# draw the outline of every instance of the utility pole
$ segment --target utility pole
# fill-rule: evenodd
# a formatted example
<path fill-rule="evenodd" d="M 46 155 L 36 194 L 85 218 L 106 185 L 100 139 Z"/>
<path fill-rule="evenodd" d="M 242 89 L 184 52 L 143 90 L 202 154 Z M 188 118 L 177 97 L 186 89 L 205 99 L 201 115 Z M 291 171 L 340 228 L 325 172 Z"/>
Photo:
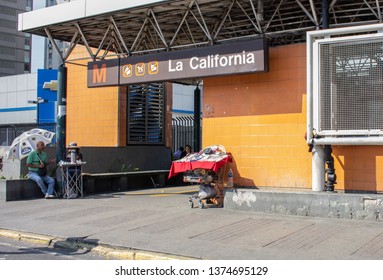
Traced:
<path fill-rule="evenodd" d="M 194 91 L 194 142 L 194 148 L 194 152 L 198 152 L 201 148 L 201 142 L 200 144 L 201 134 L 200 130 L 201 124 L 200 116 L 201 108 L 201 92 L 199 88 L 199 83 L 197 83 L 197 87 Z"/>
<path fill-rule="evenodd" d="M 57 119 L 57 138 L 56 163 L 64 159 L 65 159 L 65 155 L 66 133 L 66 101 L 67 79 L 67 69 L 64 64 L 61 64 L 58 69 L 58 86 L 57 107 L 58 105 L 57 112 L 58 112 Z"/>

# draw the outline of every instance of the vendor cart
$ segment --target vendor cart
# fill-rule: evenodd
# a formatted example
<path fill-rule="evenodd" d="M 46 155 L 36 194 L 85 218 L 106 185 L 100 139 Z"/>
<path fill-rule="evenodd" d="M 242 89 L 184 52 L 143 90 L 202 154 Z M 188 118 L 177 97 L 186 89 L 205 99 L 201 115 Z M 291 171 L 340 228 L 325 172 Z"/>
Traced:
<path fill-rule="evenodd" d="M 183 182 L 197 183 L 199 187 L 199 192 L 189 197 L 189 204 L 191 208 L 194 208 L 196 202 L 199 208 L 205 208 L 213 204 L 222 208 L 223 202 L 223 188 L 224 174 L 226 174 L 226 164 L 231 161 L 231 155 L 226 152 L 225 148 L 221 145 L 214 145 L 206 148 L 197 153 L 192 154 L 179 160 L 173 162 L 169 174 L 169 178 L 179 173 L 183 173 Z"/>

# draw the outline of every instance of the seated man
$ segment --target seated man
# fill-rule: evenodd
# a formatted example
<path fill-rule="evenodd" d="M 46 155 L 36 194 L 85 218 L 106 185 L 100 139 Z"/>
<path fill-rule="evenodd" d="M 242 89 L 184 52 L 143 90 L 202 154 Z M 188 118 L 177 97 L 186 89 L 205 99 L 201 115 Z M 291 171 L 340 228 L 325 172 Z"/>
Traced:
<path fill-rule="evenodd" d="M 181 145 L 178 150 L 174 153 L 174 157 L 173 155 L 174 160 L 177 160 L 181 158 L 184 152 L 184 149 Z"/>
<path fill-rule="evenodd" d="M 54 179 L 47 175 L 47 171 L 46 166 L 51 163 L 55 163 L 55 158 L 47 162 L 47 156 L 44 150 L 46 145 L 41 141 L 39 141 L 36 146 L 36 150 L 30 153 L 27 159 L 27 166 L 29 171 L 28 178 L 36 182 L 45 196 L 45 198 L 55 198 L 54 191 L 55 182 Z M 47 188 L 45 184 L 48 184 L 48 188 Z"/>

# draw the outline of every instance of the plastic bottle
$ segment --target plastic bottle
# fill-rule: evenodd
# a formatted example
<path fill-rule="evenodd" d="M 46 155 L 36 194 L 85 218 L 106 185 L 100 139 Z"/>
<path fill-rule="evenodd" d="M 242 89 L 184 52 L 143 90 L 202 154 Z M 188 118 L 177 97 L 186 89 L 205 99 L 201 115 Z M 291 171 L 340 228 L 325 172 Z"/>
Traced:
<path fill-rule="evenodd" d="M 76 163 L 76 154 L 75 150 L 71 150 L 71 163 Z"/>
<path fill-rule="evenodd" d="M 228 182 L 227 186 L 229 187 L 233 187 L 233 172 L 231 168 L 228 173 Z"/>

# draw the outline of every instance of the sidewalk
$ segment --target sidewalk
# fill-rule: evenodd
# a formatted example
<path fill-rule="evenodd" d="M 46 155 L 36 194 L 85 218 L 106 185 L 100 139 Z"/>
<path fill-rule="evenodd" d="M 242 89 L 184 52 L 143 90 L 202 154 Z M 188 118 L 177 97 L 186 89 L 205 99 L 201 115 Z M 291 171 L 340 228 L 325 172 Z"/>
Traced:
<path fill-rule="evenodd" d="M 107 255 L 113 259 L 239 259 L 290 259 L 294 260 L 309 259 L 383 259 L 383 226 L 381 222 L 330 218 L 315 218 L 298 216 L 267 214 L 225 209 L 226 208 L 190 209 L 188 202 L 188 196 L 198 191 L 198 186 L 184 186 L 92 195 L 79 199 L 41 199 L 0 203 L 0 235 L 32 240 L 52 246 L 81 246 Z"/>

